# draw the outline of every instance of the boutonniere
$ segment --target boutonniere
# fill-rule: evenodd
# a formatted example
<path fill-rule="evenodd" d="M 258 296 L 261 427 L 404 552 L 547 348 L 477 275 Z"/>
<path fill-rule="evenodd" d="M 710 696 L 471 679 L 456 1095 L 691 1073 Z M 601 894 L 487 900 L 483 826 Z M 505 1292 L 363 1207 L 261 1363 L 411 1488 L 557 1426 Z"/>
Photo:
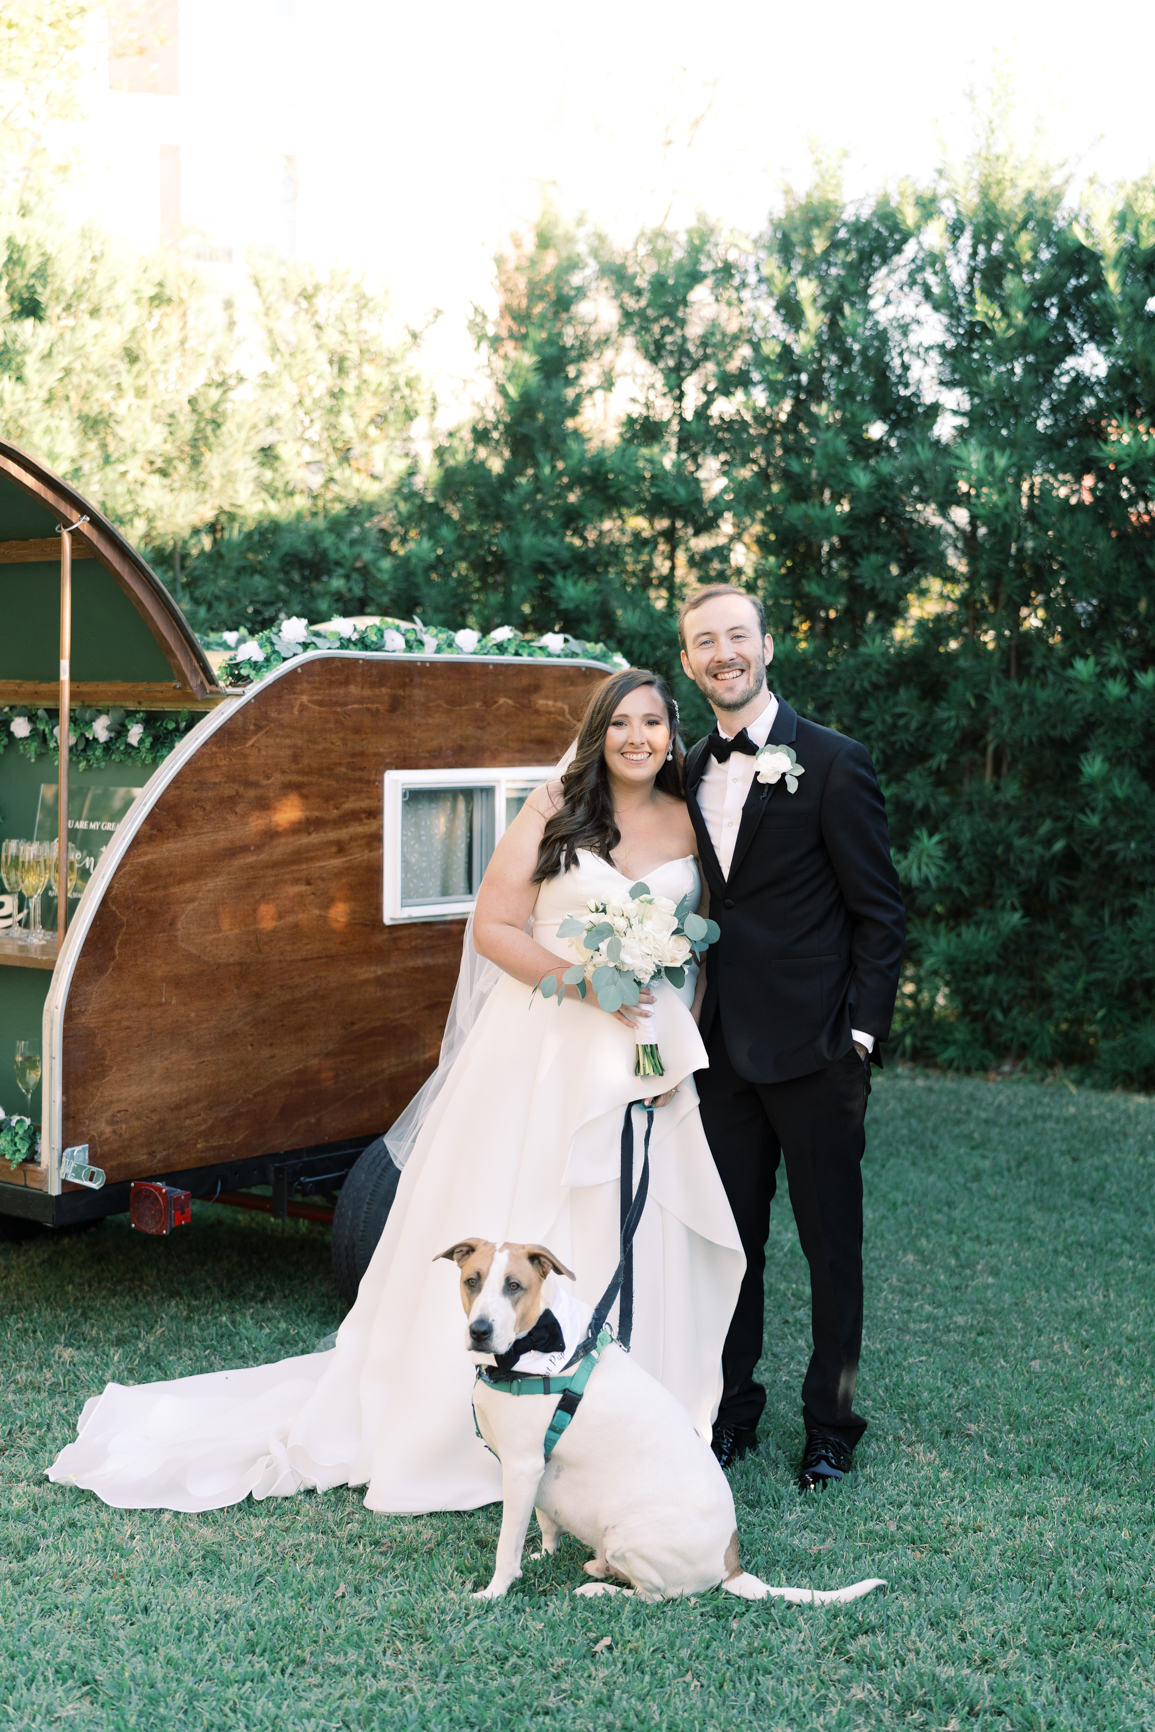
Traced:
<path fill-rule="evenodd" d="M 754 761 L 756 777 L 762 784 L 774 785 L 784 776 L 788 791 L 792 794 L 797 791 L 799 777 L 805 773 L 804 767 L 798 762 L 793 747 L 767 744 L 756 755 Z"/>

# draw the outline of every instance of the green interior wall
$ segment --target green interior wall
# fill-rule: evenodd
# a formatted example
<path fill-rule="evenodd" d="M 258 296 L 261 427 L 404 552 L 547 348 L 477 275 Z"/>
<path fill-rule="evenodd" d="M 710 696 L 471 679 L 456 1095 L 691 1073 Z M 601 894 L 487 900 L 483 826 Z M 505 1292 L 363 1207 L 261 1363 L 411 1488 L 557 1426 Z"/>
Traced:
<path fill-rule="evenodd" d="M 133 602 L 98 561 L 89 559 L 74 561 L 71 678 L 75 682 L 117 680 L 177 683 L 166 657 Z M 59 566 L 53 562 L 0 566 L 0 679 L 56 681 L 59 667 Z M 58 517 L 23 494 L 7 476 L 0 476 L 0 541 L 53 537 Z"/>
<path fill-rule="evenodd" d="M 44 1002 L 52 976 L 49 970 L 23 968 L 0 961 L 0 1104 L 6 1113 L 26 1111 L 25 1099 L 16 1084 L 13 1066 L 16 1040 L 40 1037 Z M 42 754 L 33 764 L 19 754 L 11 737 L 0 758 L 0 838 L 33 837 L 41 784 L 54 781 L 58 770 L 51 757 Z M 137 764 L 110 765 L 79 774 L 73 761 L 73 776 L 87 787 L 140 787 L 149 779 L 154 767 Z M 46 890 L 42 905 L 45 925 L 55 924 L 55 905 L 50 892 Z M 33 1117 L 40 1121 L 40 1091 L 33 1095 Z"/>

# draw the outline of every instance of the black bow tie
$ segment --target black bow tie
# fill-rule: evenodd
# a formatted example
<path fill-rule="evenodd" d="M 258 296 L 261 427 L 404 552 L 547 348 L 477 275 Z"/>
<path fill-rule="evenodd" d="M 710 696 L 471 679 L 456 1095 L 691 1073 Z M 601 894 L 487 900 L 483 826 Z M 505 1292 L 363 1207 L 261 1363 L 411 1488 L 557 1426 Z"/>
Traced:
<path fill-rule="evenodd" d="M 508 1372 L 522 1355 L 531 1352 L 551 1353 L 563 1350 L 565 1345 L 564 1336 L 558 1321 L 551 1310 L 546 1309 L 540 1315 L 533 1327 L 525 1334 L 517 1338 L 506 1352 L 495 1356 L 496 1365 L 502 1372 Z"/>
<path fill-rule="evenodd" d="M 744 727 L 733 739 L 724 738 L 716 730 L 709 736 L 709 751 L 719 763 L 726 763 L 734 752 L 752 756 L 756 755 L 759 748 L 749 736 Z"/>

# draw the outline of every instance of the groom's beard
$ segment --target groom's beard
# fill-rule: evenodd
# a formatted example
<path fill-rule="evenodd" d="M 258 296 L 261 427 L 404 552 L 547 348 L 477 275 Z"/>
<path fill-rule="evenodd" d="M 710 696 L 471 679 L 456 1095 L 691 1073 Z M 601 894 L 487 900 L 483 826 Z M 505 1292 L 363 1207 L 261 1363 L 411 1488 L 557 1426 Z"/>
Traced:
<path fill-rule="evenodd" d="M 764 661 L 756 668 L 750 668 L 747 680 L 743 682 L 732 682 L 718 689 L 705 673 L 695 682 L 706 697 L 714 710 L 726 713 L 737 711 L 745 707 L 767 687 L 767 666 Z"/>

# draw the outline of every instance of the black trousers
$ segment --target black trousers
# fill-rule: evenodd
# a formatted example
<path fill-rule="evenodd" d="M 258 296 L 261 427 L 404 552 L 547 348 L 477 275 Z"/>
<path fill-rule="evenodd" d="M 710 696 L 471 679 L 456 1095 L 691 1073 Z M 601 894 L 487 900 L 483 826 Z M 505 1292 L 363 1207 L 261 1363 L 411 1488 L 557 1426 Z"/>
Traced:
<path fill-rule="evenodd" d="M 765 1248 L 779 1162 L 783 1155 L 800 1243 L 810 1269 L 813 1351 L 802 1388 L 805 1429 L 833 1433 L 853 1448 L 867 1425 L 853 1410 L 863 1323 L 861 1164 L 870 1067 L 853 1047 L 845 1058 L 817 1072 L 776 1084 L 751 1083 L 736 1074 L 726 1050 L 721 1017 L 716 1014 L 706 1042 L 710 1069 L 696 1073 L 704 1128 L 737 1224 L 748 1264 L 723 1352 L 723 1393 L 716 1424 L 754 1429 L 767 1399 L 753 1375 L 763 1348 Z"/>

